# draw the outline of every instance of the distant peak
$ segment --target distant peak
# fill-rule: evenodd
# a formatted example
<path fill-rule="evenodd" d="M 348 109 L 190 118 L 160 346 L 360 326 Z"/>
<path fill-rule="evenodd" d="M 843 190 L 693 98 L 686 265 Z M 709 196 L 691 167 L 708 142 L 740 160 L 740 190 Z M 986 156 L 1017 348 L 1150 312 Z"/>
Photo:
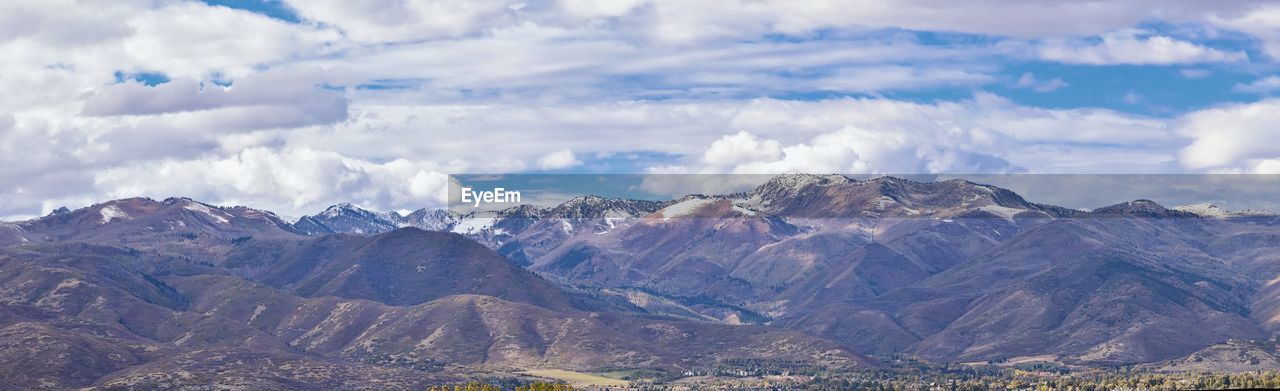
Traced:
<path fill-rule="evenodd" d="M 160 202 L 164 203 L 162 204 L 171 205 L 181 203 L 200 203 L 188 197 L 169 197 Z"/>
<path fill-rule="evenodd" d="M 321 213 L 323 215 L 332 216 L 346 212 L 371 212 L 371 211 L 348 202 L 343 202 L 331 206 Z"/>
<path fill-rule="evenodd" d="M 405 224 L 407 217 L 395 212 L 380 212 L 368 209 L 349 202 L 342 202 L 330 206 L 320 213 L 299 218 L 293 225 L 301 231 L 310 234 L 335 233 L 375 234 L 393 230 Z"/>
<path fill-rule="evenodd" d="M 613 200 L 595 195 L 582 195 L 573 197 L 559 205 L 559 207 L 574 207 L 598 205 L 606 203 Z"/>
<path fill-rule="evenodd" d="M 885 175 L 870 179 L 869 181 L 874 182 L 887 182 L 896 183 L 915 182 L 905 178 L 889 175 Z"/>
<path fill-rule="evenodd" d="M 848 183 L 852 180 L 842 175 L 836 174 L 813 174 L 793 173 L 791 174 L 782 174 L 773 177 L 761 186 L 790 187 L 805 186 L 815 184 L 827 184 Z"/>
<path fill-rule="evenodd" d="M 1148 199 L 1138 199 L 1129 201 L 1102 207 L 1094 210 L 1095 212 L 1104 211 L 1166 211 L 1168 209 L 1156 202 Z"/>
<path fill-rule="evenodd" d="M 1212 203 L 1198 203 L 1196 204 L 1184 205 L 1171 208 L 1177 211 L 1192 213 L 1203 217 L 1218 218 L 1243 217 L 1260 217 L 1275 216 L 1276 213 L 1264 210 L 1256 210 L 1248 209 L 1235 211 L 1226 209 Z"/>
<path fill-rule="evenodd" d="M 797 173 L 793 174 L 783 174 L 775 176 L 748 193 L 765 198 L 790 197 L 805 189 L 814 186 L 826 186 L 853 183 L 854 181 L 842 175 L 834 174 L 821 175 Z"/>
<path fill-rule="evenodd" d="M 139 203 L 146 204 L 153 204 L 158 202 L 148 197 L 131 197 L 129 198 L 124 198 L 107 201 L 102 203 L 101 205 L 110 205 L 133 204 Z"/>
<path fill-rule="evenodd" d="M 1175 208 L 1187 207 L 1198 208 L 1204 208 L 1221 209 L 1218 205 L 1211 203 L 1200 203 L 1180 206 Z"/>
<path fill-rule="evenodd" d="M 106 224 L 116 220 L 130 220 L 133 218 L 128 213 L 122 210 L 114 204 L 108 204 L 99 208 L 98 211 L 101 217 L 98 224 Z"/>
<path fill-rule="evenodd" d="M 602 201 L 607 199 L 601 196 L 595 195 L 580 195 L 570 199 L 569 202 L 573 202 L 575 201 L 579 202 L 590 201 Z"/>
<path fill-rule="evenodd" d="M 1197 217 L 1194 213 L 1166 208 L 1158 203 L 1148 199 L 1136 199 L 1138 200 L 1129 201 L 1094 209 L 1091 213 L 1095 215 L 1106 216 L 1126 216 L 1163 218 L 1168 217 Z"/>

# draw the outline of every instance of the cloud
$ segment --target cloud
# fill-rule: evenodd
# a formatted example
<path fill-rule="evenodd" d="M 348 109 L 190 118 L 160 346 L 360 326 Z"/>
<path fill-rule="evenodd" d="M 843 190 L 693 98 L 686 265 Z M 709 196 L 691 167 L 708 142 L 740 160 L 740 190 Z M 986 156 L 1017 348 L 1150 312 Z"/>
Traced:
<path fill-rule="evenodd" d="M 1272 3 L 1264 3 L 1258 6 L 1250 7 L 1246 12 L 1225 12 L 1213 14 L 1208 17 L 1208 21 L 1212 24 L 1227 29 L 1244 32 L 1259 39 L 1262 52 L 1272 59 L 1280 59 L 1280 7 Z"/>
<path fill-rule="evenodd" d="M 250 148 L 231 156 L 179 161 L 175 160 L 122 166 L 102 171 L 93 177 L 93 184 L 111 197 L 121 197 L 143 195 L 158 197 L 184 195 L 226 204 L 244 204 L 290 213 L 312 210 L 339 202 L 350 201 L 391 209 L 415 208 L 443 205 L 447 179 L 442 166 L 400 159 L 384 163 L 377 163 L 345 157 L 335 152 L 300 149 L 273 150 L 262 148 Z"/>
<path fill-rule="evenodd" d="M 568 14 L 585 18 L 612 18 L 625 15 L 646 2 L 645 0 L 620 0 L 603 2 L 591 0 L 561 0 L 560 5 Z"/>
<path fill-rule="evenodd" d="M 333 31 L 303 25 L 291 24 L 259 14 L 223 7 L 213 7 L 194 2 L 179 2 L 142 12 L 126 20 L 126 24 L 134 32 L 114 51 L 101 54 L 108 56 L 103 60 L 114 61 L 119 68 L 128 71 L 159 71 L 171 76 L 199 78 L 215 71 L 233 75 L 243 75 L 251 73 L 254 66 L 285 60 L 302 54 L 323 55 L 340 36 Z"/>
<path fill-rule="evenodd" d="M 1244 83 L 1238 83 L 1233 86 L 1232 90 L 1238 92 L 1264 94 L 1280 90 L 1280 76 L 1269 76 L 1264 78 L 1258 79 L 1246 84 Z"/>
<path fill-rule="evenodd" d="M 483 0 L 469 1 L 420 1 L 392 0 L 366 4 L 332 0 L 309 1 L 287 0 L 288 4 L 308 20 L 338 27 L 350 39 L 365 42 L 405 42 L 473 36 L 523 23 L 570 28 L 586 26 L 625 34 L 633 39 L 667 45 L 686 45 L 718 40 L 737 40 L 768 35 L 806 36 L 822 31 L 892 28 L 1034 38 L 1088 35 L 1124 28 L 1155 19 L 1176 23 L 1197 20 L 1210 13 L 1248 10 L 1251 2 L 1209 4 L 1193 1 L 1139 1 L 1099 3 L 1084 7 L 1064 2 L 1000 0 L 961 4 L 937 0 L 892 1 L 886 0 L 862 1 L 855 8 L 832 2 L 803 2 L 779 0 L 729 1 L 684 0 L 636 0 L 596 2 L 572 0 L 550 1 Z"/>
<path fill-rule="evenodd" d="M 769 161 L 780 160 L 783 156 L 783 152 L 779 142 L 775 140 L 761 140 L 751 133 L 742 131 L 732 135 L 726 135 L 717 140 L 703 153 L 702 162 L 712 165 L 733 165 L 741 163 L 757 161 Z"/>
<path fill-rule="evenodd" d="M 510 102 L 479 105 L 353 104 L 349 119 L 333 124 L 236 132 L 175 132 L 147 124 L 173 115 L 147 116 L 140 122 L 112 116 L 39 123 L 16 119 L 13 131 L 0 132 L 0 163 L 11 169 L 0 170 L 2 183 L 23 184 L 25 193 L 0 188 L 9 212 L 59 206 L 52 203 L 141 195 L 160 197 L 182 195 L 222 204 L 248 204 L 292 215 L 314 213 L 328 203 L 351 201 L 383 209 L 412 209 L 433 205 L 436 179 L 447 173 L 524 171 L 530 168 L 551 170 L 595 165 L 594 157 L 633 152 L 667 156 L 672 172 L 771 173 L 792 171 L 904 173 L 941 172 L 1106 172 L 1160 169 L 1184 143 L 1162 120 L 1102 109 L 1046 109 L 1022 106 L 996 96 L 980 94 L 968 100 L 920 103 L 882 98 L 837 98 L 813 101 L 779 99 L 603 102 L 594 104 Z M 544 140 L 563 140 L 549 146 Z"/>
<path fill-rule="evenodd" d="M 540 167 L 544 170 L 551 170 L 568 168 L 580 165 L 583 163 L 577 159 L 572 151 L 568 149 L 563 149 L 558 151 L 546 154 L 539 161 Z"/>
<path fill-rule="evenodd" d="M 1032 73 L 1028 72 L 1020 76 L 1014 86 L 1015 88 L 1030 89 L 1036 92 L 1044 93 L 1051 92 L 1070 85 L 1060 78 L 1054 78 L 1050 80 L 1037 80 Z"/>
<path fill-rule="evenodd" d="M 402 42 L 462 36 L 511 23 L 518 19 L 520 1 L 506 0 L 481 0 L 465 1 L 431 0 L 423 1 L 391 0 L 375 2 L 356 2 L 340 0 L 286 0 L 285 2 L 303 18 L 335 26 L 342 31 L 347 38 L 363 42 Z"/>
<path fill-rule="evenodd" d="M 1122 30 L 1102 35 L 1099 41 L 1077 40 L 1047 40 L 1039 50 L 1039 57 L 1044 60 L 1073 64 L 1104 65 L 1128 64 L 1133 65 L 1158 65 L 1241 62 L 1249 59 L 1244 52 L 1220 50 L 1167 36 L 1147 34 L 1137 30 Z"/>
<path fill-rule="evenodd" d="M 870 67 L 843 69 L 828 77 L 812 80 L 813 86 L 808 89 L 819 90 L 865 92 L 900 90 L 908 90 L 941 86 L 970 86 L 983 84 L 993 79 L 985 73 L 961 69 L 895 66 Z"/>
<path fill-rule="evenodd" d="M 1250 166 L 1263 159 L 1280 159 L 1280 133 L 1275 132 L 1275 124 L 1280 123 L 1280 100 L 1268 99 L 1254 103 L 1234 104 L 1193 112 L 1179 119 L 1176 132 L 1192 139 L 1190 144 L 1180 150 L 1179 159 L 1182 164 L 1192 169 L 1226 169 Z"/>
<path fill-rule="evenodd" d="M 1256 162 L 1249 172 L 1254 174 L 1275 175 L 1280 174 L 1280 159 L 1267 159 Z"/>
<path fill-rule="evenodd" d="M 136 9 L 137 2 L 128 0 L 119 2 L 86 4 L 73 1 L 36 1 L 14 0 L 0 3 L 0 42 L 25 39 L 37 41 L 43 44 L 63 47 L 88 45 L 125 37 L 132 33 L 129 27 L 120 23 L 111 23 L 112 19 L 123 17 L 132 9 Z"/>
<path fill-rule="evenodd" d="M 1123 153 L 1141 150 L 1170 150 L 1180 146 L 1161 120 L 1103 109 L 1054 110 L 1023 106 L 993 95 L 981 94 L 969 100 L 921 103 L 879 98 L 837 98 L 813 101 L 781 99 L 605 102 L 588 104 L 515 102 L 472 105 L 354 105 L 351 118 L 332 129 L 305 128 L 282 135 L 284 144 L 319 150 L 334 150 L 359 159 L 376 160 L 391 156 L 436 161 L 468 161 L 476 172 L 508 172 L 539 166 L 545 155 L 568 148 L 576 157 L 638 152 L 687 157 L 692 160 L 678 163 L 729 166 L 748 161 L 770 161 L 785 157 L 783 147 L 812 143 L 817 136 L 847 129 L 841 141 L 857 136 L 849 145 L 876 170 L 901 173 L 929 169 L 920 157 L 942 156 L 944 150 L 999 153 L 1001 158 L 1023 167 L 1041 167 L 1035 154 L 1019 155 L 1026 146 L 1063 144 L 1073 151 L 1093 150 L 1102 153 L 1123 145 L 1132 147 Z M 913 144 L 938 146 L 933 150 L 914 150 Z M 551 148 L 544 140 L 560 140 Z M 401 141 L 389 144 L 388 137 Z"/>
<path fill-rule="evenodd" d="M 227 87 L 188 78 L 181 78 L 151 87 L 131 80 L 100 88 L 84 105 L 81 114 L 88 117 L 105 117 L 128 116 L 137 118 L 120 127 L 137 130 L 160 130 L 171 136 L 191 137 L 191 133 L 241 132 L 272 128 L 292 128 L 335 123 L 347 119 L 349 102 L 342 91 L 324 88 L 327 80 L 314 70 L 282 68 L 246 76 Z"/>
<path fill-rule="evenodd" d="M 966 144 L 984 143 L 970 138 L 971 134 L 955 133 L 947 135 L 930 135 L 928 131 L 911 134 L 846 126 L 832 132 L 820 134 L 805 142 L 783 146 L 776 140 L 760 140 L 753 134 L 742 132 L 721 138 L 709 146 L 701 162 L 708 166 L 693 170 L 701 173 L 773 174 L 795 172 L 857 174 L 862 173 L 881 173 L 996 172 L 1015 172 L 1023 170 L 998 157 L 967 149 Z"/>
<path fill-rule="evenodd" d="M 996 68 L 983 63 L 1006 49 L 991 47 L 956 48 L 921 44 L 913 37 L 872 36 L 828 41 L 752 41 L 715 43 L 699 46 L 650 46 L 627 41 L 618 36 L 583 36 L 535 25 L 522 25 L 492 32 L 492 36 L 455 40 L 437 40 L 348 53 L 345 58 L 315 62 L 320 67 L 342 66 L 373 80 L 400 80 L 422 84 L 421 89 L 430 98 L 445 100 L 467 99 L 480 93 L 489 96 L 544 98 L 549 94 L 562 99 L 650 99 L 676 96 L 693 98 L 735 96 L 745 97 L 818 91 L 880 93 L 898 90 L 918 90 L 941 86 L 977 86 L 990 81 Z"/>
<path fill-rule="evenodd" d="M 802 143 L 780 148 L 780 156 L 759 155 L 755 156 L 745 156 L 753 159 L 734 162 L 729 172 L 739 174 L 772 174 L 792 172 L 837 173 L 863 173 L 869 169 L 868 164 L 862 161 L 856 150 L 844 140 L 839 140 L 837 134 L 821 135 L 810 144 Z M 706 153 L 713 154 L 718 145 L 714 142 Z M 775 140 L 767 140 L 766 143 L 775 145 L 779 143 Z M 738 133 L 751 138 L 756 137 L 747 133 Z"/>
<path fill-rule="evenodd" d="M 464 144 L 489 151 L 501 136 L 509 140 L 501 155 L 516 159 L 537 159 L 548 152 L 522 140 L 534 134 L 571 141 L 572 150 L 601 154 L 645 151 L 689 157 L 679 167 L 655 166 L 655 172 L 775 172 L 801 168 L 850 170 L 898 173 L 966 171 L 1051 171 L 1061 166 L 1063 172 L 1107 172 L 1144 167 L 1150 171 L 1169 162 L 1182 142 L 1158 119 L 1099 109 L 1052 110 L 1021 106 L 995 96 L 980 95 L 970 100 L 925 104 L 883 99 L 832 99 L 816 101 L 761 99 L 748 101 L 660 102 L 558 106 L 490 106 L 466 108 L 419 108 L 412 113 L 417 120 L 399 126 L 449 139 L 471 135 L 467 144 L 455 143 L 442 146 L 425 142 L 422 149 L 390 151 L 397 156 L 433 156 L 440 159 L 464 159 L 471 152 Z M 339 142 L 350 151 L 383 148 L 377 140 L 346 139 Z M 378 120 L 397 124 L 401 116 L 379 109 Z M 411 132 L 397 135 L 403 139 L 415 139 Z M 298 138 L 314 139 L 302 132 Z"/>
<path fill-rule="evenodd" d="M 0 109 L 16 113 L 33 108 L 52 116 L 75 115 L 98 88 L 115 83 L 116 73 L 130 74 L 144 72 L 163 74 L 174 79 L 184 78 L 205 81 L 215 78 L 229 80 L 251 75 L 289 59 L 327 54 L 337 33 L 320 27 L 291 24 L 246 11 L 207 6 L 197 2 L 127 0 L 108 2 L 84 2 L 71 0 L 37 1 L 16 0 L 0 3 L 0 51 L 11 54 L 0 65 L 0 89 L 28 91 L 0 98 Z"/>
<path fill-rule="evenodd" d="M 210 202 L 251 204 L 290 214 L 311 213 L 331 202 L 352 201 L 386 210 L 432 205 L 442 173 L 617 169 L 620 155 L 650 156 L 624 165 L 629 169 L 676 172 L 776 172 L 795 169 L 852 172 L 1114 172 L 1178 170 L 1261 170 L 1280 155 L 1264 147 L 1266 114 L 1228 105 L 1170 120 L 1099 108 L 1040 108 L 981 92 L 984 87 L 1008 79 L 1010 63 L 1040 58 L 1074 65 L 1197 63 L 1221 73 L 1252 64 L 1232 38 L 1246 33 L 1268 52 L 1279 37 L 1270 8 L 1247 2 L 1158 1 L 1106 2 L 1083 7 L 1067 2 L 996 0 L 965 4 L 939 0 L 868 1 L 851 8 L 834 3 L 771 0 L 479 1 L 287 1 L 302 21 L 291 23 L 246 11 L 176 0 L 34 1 L 0 2 L 0 89 L 23 92 L 0 95 L 0 216 L 29 215 L 117 196 L 193 196 Z M 1012 85 L 1042 93 L 1064 88 L 1065 80 L 1026 73 Z M 1221 159 L 1209 130 L 1217 120 L 1255 145 L 1227 144 Z M 117 74 L 160 73 L 172 81 L 156 85 L 117 80 Z M 1131 30 L 1137 23 L 1161 22 L 1158 32 Z M 1249 90 L 1267 87 L 1266 78 L 1240 87 Z"/>

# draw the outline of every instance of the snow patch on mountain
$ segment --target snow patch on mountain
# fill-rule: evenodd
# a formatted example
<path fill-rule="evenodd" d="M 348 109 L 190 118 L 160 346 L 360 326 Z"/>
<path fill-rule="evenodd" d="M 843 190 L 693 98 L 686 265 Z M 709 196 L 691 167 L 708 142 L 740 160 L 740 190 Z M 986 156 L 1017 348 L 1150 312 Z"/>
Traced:
<path fill-rule="evenodd" d="M 1175 207 L 1172 209 L 1181 211 L 1194 213 L 1203 217 L 1215 217 L 1219 218 L 1230 217 L 1230 212 L 1216 205 L 1209 203 L 1198 203 L 1200 204 L 1184 205 Z"/>
<path fill-rule="evenodd" d="M 813 187 L 850 184 L 857 182 L 849 178 L 839 175 L 784 174 L 776 176 L 763 184 L 753 189 L 747 193 L 749 202 L 766 207 L 776 201 L 794 198 L 799 194 Z"/>
<path fill-rule="evenodd" d="M 230 221 L 225 217 L 219 214 L 222 212 L 216 212 L 211 208 L 203 204 L 195 202 L 191 202 L 183 206 L 184 209 L 203 214 L 221 224 L 228 224 Z"/>
<path fill-rule="evenodd" d="M 1014 216 L 1025 211 L 1024 209 L 1012 208 L 999 205 L 986 205 L 979 208 L 980 210 L 988 212 L 1008 220 L 1013 220 Z"/>
<path fill-rule="evenodd" d="M 451 232 L 461 234 L 477 234 L 493 226 L 497 221 L 497 219 L 489 217 L 471 217 L 459 221 L 451 230 Z"/>
<path fill-rule="evenodd" d="M 732 210 L 736 212 L 745 216 L 756 216 L 758 212 L 737 205 L 733 205 Z"/>
<path fill-rule="evenodd" d="M 605 234 L 614 230 L 617 226 L 616 221 L 626 221 L 626 218 L 618 218 L 606 217 L 604 220 L 606 226 L 595 234 L 599 235 Z"/>
<path fill-rule="evenodd" d="M 1236 211 L 1228 210 L 1211 203 L 1200 203 L 1196 204 L 1179 206 L 1172 208 L 1174 210 L 1193 213 L 1202 217 L 1217 218 L 1246 217 L 1260 217 L 1277 216 L 1275 212 L 1260 210 L 1253 210 L 1249 209 Z"/>
<path fill-rule="evenodd" d="M 440 209 L 422 209 L 405 215 L 398 223 L 401 227 L 414 227 L 430 231 L 446 231 L 455 224 L 457 223 L 460 217 L 446 210 Z"/>
<path fill-rule="evenodd" d="M 107 205 L 99 209 L 101 216 L 100 224 L 105 224 L 117 219 L 128 220 L 132 217 L 115 205 Z"/>
<path fill-rule="evenodd" d="M 665 220 L 675 217 L 684 216 L 692 213 L 698 209 L 706 205 L 715 201 L 714 199 L 704 198 L 692 198 L 667 207 L 658 211 L 657 214 Z"/>

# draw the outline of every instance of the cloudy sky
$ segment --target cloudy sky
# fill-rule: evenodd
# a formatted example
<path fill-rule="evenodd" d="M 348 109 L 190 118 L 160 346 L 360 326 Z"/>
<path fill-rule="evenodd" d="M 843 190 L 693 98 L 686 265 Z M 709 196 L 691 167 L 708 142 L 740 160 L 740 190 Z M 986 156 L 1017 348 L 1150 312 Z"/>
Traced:
<path fill-rule="evenodd" d="M 0 217 L 11 219 L 42 215 L 60 206 L 79 207 L 114 198 L 186 196 L 213 203 L 250 205 L 297 217 L 343 200 L 383 210 L 413 209 L 442 203 L 447 173 L 769 173 L 798 171 L 849 173 L 1280 173 L 1280 51 L 1280 3 L 1247 1 L 1151 0 L 1116 1 L 938 0 L 476 0 L 197 0 L 6 0 L 0 6 L 0 210 Z"/>

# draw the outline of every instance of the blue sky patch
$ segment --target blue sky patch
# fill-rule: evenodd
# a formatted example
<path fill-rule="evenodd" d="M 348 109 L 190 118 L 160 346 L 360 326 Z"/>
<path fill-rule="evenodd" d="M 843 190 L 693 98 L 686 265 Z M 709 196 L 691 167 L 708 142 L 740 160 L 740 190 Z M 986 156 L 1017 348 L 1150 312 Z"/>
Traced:
<path fill-rule="evenodd" d="M 295 12 L 281 1 L 277 0 L 201 0 L 206 4 L 229 7 L 228 8 L 244 10 L 292 23 L 300 23 L 301 19 Z"/>
<path fill-rule="evenodd" d="M 155 86 L 161 84 L 167 83 L 172 80 L 165 74 L 156 72 L 148 72 L 126 73 L 122 71 L 116 71 L 114 75 L 116 83 L 122 83 L 128 80 L 132 80 L 148 86 Z"/>

